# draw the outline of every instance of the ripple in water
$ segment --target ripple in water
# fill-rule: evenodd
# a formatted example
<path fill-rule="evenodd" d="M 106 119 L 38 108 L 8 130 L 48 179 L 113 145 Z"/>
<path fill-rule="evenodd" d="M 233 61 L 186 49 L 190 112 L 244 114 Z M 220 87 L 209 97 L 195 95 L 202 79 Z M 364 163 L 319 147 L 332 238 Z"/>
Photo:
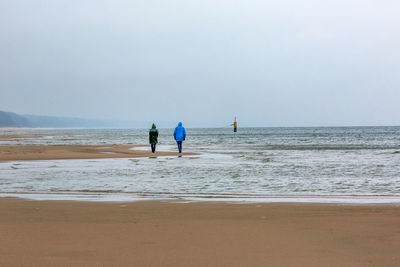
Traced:
<path fill-rule="evenodd" d="M 188 137 L 184 145 L 185 151 L 201 152 L 200 156 L 129 159 L 73 160 L 55 161 L 5 162 L 0 163 L 0 191 L 3 195 L 18 194 L 55 198 L 69 195 L 73 198 L 98 199 L 172 198 L 201 199 L 257 200 L 264 199 L 293 199 L 293 197 L 314 200 L 321 197 L 325 199 L 351 197 L 352 201 L 368 195 L 381 200 L 386 196 L 392 201 L 400 196 L 400 127 L 351 127 L 349 128 L 255 128 L 241 129 L 236 135 L 229 129 L 187 129 Z M 25 139 L 23 144 L 85 144 L 102 145 L 134 143 L 135 144 L 147 144 L 147 130 L 98 130 L 62 130 L 46 131 L 47 134 L 58 134 L 50 138 Z M 171 137 L 172 129 L 160 129 L 160 149 L 175 150 L 175 144 Z M 26 130 L 18 134 L 42 134 L 42 130 Z M 2 144 L 13 144 L 14 141 L 3 141 Z"/>

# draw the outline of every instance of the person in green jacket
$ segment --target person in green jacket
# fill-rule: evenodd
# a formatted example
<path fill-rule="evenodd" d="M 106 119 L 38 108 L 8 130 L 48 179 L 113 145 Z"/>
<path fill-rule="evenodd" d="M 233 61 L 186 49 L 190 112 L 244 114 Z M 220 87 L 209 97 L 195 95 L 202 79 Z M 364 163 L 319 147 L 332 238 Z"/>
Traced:
<path fill-rule="evenodd" d="M 155 124 L 153 122 L 152 127 L 149 132 L 149 142 L 151 145 L 151 149 L 153 153 L 155 153 L 156 147 L 157 142 L 158 144 L 158 131 Z"/>

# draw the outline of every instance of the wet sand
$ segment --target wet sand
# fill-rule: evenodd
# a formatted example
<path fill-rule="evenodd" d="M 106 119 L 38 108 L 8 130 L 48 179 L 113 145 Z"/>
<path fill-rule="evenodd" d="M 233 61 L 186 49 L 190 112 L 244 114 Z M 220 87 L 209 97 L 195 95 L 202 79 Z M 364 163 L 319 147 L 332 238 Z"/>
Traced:
<path fill-rule="evenodd" d="M 19 199 L 1 198 L 0 203 L 0 266 L 400 266 L 400 206 L 349 206 L 309 204 L 234 204 L 205 202 L 201 203 L 167 203 L 156 201 L 121 203 L 106 203 L 62 201 L 32 201 Z"/>
<path fill-rule="evenodd" d="M 145 147 L 138 145 L 53 145 L 49 146 L 43 145 L 0 145 L 0 161 L 10 161 L 33 160 L 48 160 L 71 159 L 87 159 L 110 158 L 124 158 L 145 157 L 168 156 L 176 156 L 180 154 L 174 152 L 161 152 L 151 153 L 151 151 L 139 150 L 131 150 L 132 147 Z M 183 153 L 179 155 L 195 155 L 195 153 Z"/>
<path fill-rule="evenodd" d="M 42 138 L 46 136 L 42 135 L 23 135 L 7 134 L 0 134 L 0 140 L 6 140 L 23 139 L 29 139 Z"/>

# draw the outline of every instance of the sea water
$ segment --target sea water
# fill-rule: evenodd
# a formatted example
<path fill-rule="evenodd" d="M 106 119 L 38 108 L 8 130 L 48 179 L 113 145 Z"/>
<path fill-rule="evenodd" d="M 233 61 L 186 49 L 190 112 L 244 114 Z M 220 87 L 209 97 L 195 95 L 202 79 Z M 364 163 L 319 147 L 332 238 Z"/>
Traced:
<path fill-rule="evenodd" d="M 400 203 L 400 127 L 325 127 L 321 128 L 240 128 L 236 134 L 230 128 L 208 129 L 187 129 L 188 135 L 184 144 L 184 151 L 199 153 L 195 156 L 119 159 L 58 160 L 38 161 L 17 161 L 0 163 L 0 196 L 15 196 L 42 199 L 109 200 L 118 201 L 144 199 L 213 200 L 236 201 L 292 201 L 315 202 L 380 203 Z M 19 134 L 39 134 L 45 137 L 0 141 L 0 145 L 85 145 L 148 144 L 148 129 L 85 129 L 41 130 L 37 129 L 12 132 Z M 169 151 L 177 151 L 172 135 L 174 129 L 159 129 L 160 133 L 158 150 Z"/>

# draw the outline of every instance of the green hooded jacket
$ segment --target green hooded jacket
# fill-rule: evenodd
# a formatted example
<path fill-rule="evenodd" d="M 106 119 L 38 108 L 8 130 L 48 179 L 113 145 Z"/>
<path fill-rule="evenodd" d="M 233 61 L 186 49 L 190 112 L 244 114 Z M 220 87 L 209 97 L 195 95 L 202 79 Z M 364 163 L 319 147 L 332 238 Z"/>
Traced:
<path fill-rule="evenodd" d="M 158 129 L 157 131 L 156 126 L 153 122 L 152 129 L 150 129 L 149 134 L 149 143 L 152 144 L 157 144 L 158 142 Z"/>

